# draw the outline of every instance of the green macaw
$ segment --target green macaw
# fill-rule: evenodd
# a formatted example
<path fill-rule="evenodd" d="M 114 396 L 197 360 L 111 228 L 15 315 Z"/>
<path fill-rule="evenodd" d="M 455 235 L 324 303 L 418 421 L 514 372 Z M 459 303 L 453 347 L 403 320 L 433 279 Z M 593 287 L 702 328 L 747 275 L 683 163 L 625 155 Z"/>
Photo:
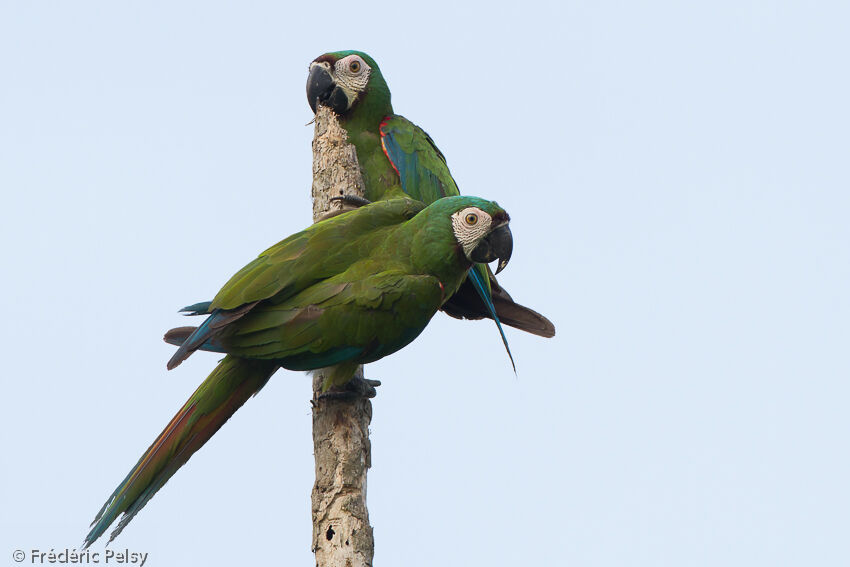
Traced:
<path fill-rule="evenodd" d="M 233 276 L 211 301 L 184 308 L 190 315 L 208 314 L 201 326 L 175 328 L 165 335 L 166 342 L 180 346 L 166 366 L 172 370 L 197 349 L 227 354 L 178 412 L 99 511 L 83 544 L 89 547 L 123 513 L 109 540 L 113 540 L 166 481 L 214 434 L 247 399 L 258 392 L 279 367 L 302 371 L 324 369 L 323 390 L 350 382 L 358 365 L 378 360 L 403 348 L 418 336 L 447 299 L 457 291 L 473 264 L 498 260 L 500 268 L 507 264 L 513 246 L 507 213 L 495 203 L 475 197 L 443 197 L 428 206 L 409 198 L 380 201 L 314 224 L 274 245 Z"/>
<path fill-rule="evenodd" d="M 306 97 L 314 113 L 319 105 L 328 106 L 336 113 L 350 143 L 354 145 L 365 186 L 365 198 L 370 201 L 408 196 L 428 204 L 446 196 L 459 195 L 459 190 L 449 171 L 445 158 L 426 132 L 402 116 L 394 114 L 389 89 L 376 62 L 367 54 L 357 51 L 341 51 L 324 54 L 310 63 Z M 514 302 L 484 264 L 470 271 L 469 278 L 441 309 L 453 317 L 474 319 L 491 318 L 496 321 L 507 349 L 507 343 L 499 322 L 544 337 L 554 337 L 555 327 L 547 318 L 535 311 Z"/>

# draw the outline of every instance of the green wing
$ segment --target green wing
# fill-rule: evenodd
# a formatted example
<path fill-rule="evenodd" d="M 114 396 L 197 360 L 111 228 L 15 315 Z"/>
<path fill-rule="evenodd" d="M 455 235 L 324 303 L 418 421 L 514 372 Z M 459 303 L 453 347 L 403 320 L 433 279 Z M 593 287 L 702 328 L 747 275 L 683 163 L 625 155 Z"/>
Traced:
<path fill-rule="evenodd" d="M 210 316 L 184 340 L 166 366 L 172 370 L 195 351 L 255 310 L 260 303 L 279 304 L 316 284 L 343 272 L 374 248 L 373 242 L 380 240 L 381 229 L 394 226 L 412 218 L 425 207 L 422 203 L 409 199 L 396 199 L 371 204 L 317 223 L 269 248 L 230 279 L 206 308 Z"/>
<path fill-rule="evenodd" d="M 395 115 L 386 118 L 380 125 L 381 142 L 385 153 L 398 174 L 404 192 L 414 198 L 429 204 L 442 197 L 460 195 L 458 188 L 450 173 L 444 156 L 436 146 L 430 136 L 423 130 L 403 117 Z"/>
<path fill-rule="evenodd" d="M 372 362 L 404 347 L 422 331 L 444 300 L 442 285 L 437 278 L 427 275 L 411 275 L 399 269 L 381 271 L 378 262 L 362 262 L 333 278 L 318 282 L 282 303 L 262 302 L 216 338 L 228 353 L 242 357 L 271 359 L 292 370 L 308 370 L 349 361 L 360 363 Z M 386 261 L 380 264 L 386 269 Z"/>
<path fill-rule="evenodd" d="M 209 307 L 209 312 L 218 309 L 229 310 L 257 301 L 268 299 L 279 302 L 332 275 L 341 273 L 360 258 L 362 241 L 382 228 L 397 225 L 411 218 L 424 208 L 425 204 L 409 199 L 396 199 L 371 204 L 319 222 L 267 249 L 256 259 L 237 272 L 220 290 Z"/>

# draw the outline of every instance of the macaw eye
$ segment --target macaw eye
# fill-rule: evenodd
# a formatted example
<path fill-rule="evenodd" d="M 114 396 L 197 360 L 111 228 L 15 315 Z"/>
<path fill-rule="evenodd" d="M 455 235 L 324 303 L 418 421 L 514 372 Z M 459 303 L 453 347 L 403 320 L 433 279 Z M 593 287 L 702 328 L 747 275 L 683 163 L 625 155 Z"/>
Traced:
<path fill-rule="evenodd" d="M 361 71 L 361 64 L 358 60 L 354 60 L 350 62 L 349 67 L 350 72 L 355 73 L 355 74 Z"/>
<path fill-rule="evenodd" d="M 469 213 L 465 216 L 465 220 L 466 224 L 471 226 L 475 225 L 478 221 L 478 215 L 474 213 Z"/>

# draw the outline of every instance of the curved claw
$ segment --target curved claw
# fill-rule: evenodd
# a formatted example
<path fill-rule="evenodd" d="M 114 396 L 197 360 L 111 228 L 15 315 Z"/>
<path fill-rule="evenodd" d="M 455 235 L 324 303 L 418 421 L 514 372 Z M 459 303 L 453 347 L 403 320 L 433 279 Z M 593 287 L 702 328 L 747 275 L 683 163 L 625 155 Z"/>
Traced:
<path fill-rule="evenodd" d="M 346 194 L 329 198 L 330 202 L 341 202 L 342 205 L 348 205 L 357 208 L 367 205 L 371 204 L 373 202 L 365 198 L 356 195 Z"/>
<path fill-rule="evenodd" d="M 315 401 L 324 400 L 351 401 L 355 401 L 359 399 L 368 399 L 376 397 L 377 393 L 376 388 L 381 385 L 381 381 L 362 378 L 358 376 L 354 376 L 351 380 L 341 387 L 334 387 L 318 395 Z"/>

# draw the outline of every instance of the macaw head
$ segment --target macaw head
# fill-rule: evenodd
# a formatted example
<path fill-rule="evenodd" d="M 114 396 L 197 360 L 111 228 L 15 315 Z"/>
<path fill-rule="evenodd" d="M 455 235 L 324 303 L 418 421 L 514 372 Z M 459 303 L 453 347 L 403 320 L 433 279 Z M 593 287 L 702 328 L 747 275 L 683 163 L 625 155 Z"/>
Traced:
<path fill-rule="evenodd" d="M 392 112 L 390 92 L 377 64 L 369 55 L 358 51 L 342 51 L 323 54 L 310 64 L 306 90 L 308 102 L 315 113 L 319 105 L 329 106 L 341 119 L 351 118 L 354 114 L 373 115 L 376 123 Z"/>
<path fill-rule="evenodd" d="M 445 201 L 450 215 L 452 231 L 457 242 L 467 259 L 473 263 L 489 263 L 498 259 L 497 275 L 506 267 L 512 252 L 512 235 L 508 225 L 510 220 L 508 213 L 495 202 L 468 196 L 454 196 L 437 200 L 431 207 Z"/>

